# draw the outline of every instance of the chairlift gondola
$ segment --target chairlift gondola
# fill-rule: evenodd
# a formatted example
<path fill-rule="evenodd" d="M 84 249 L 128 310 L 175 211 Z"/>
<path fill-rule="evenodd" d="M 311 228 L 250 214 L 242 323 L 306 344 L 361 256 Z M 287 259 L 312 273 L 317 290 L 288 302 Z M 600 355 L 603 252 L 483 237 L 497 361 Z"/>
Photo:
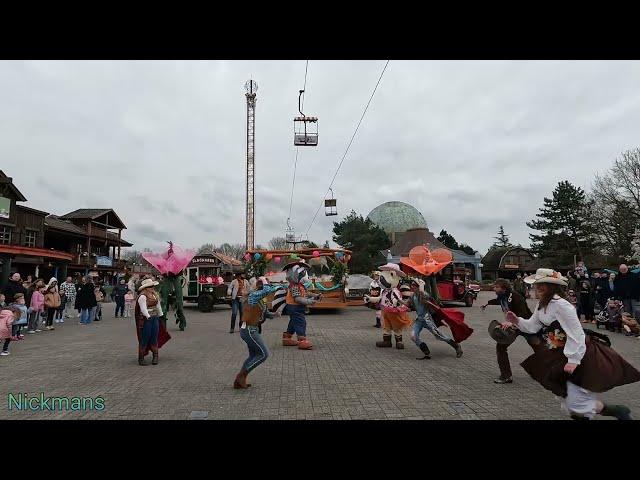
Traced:
<path fill-rule="evenodd" d="M 334 198 L 333 190 L 330 187 L 331 197 L 332 198 L 325 198 L 324 202 L 325 208 L 325 216 L 336 216 L 337 214 L 337 199 Z"/>
<path fill-rule="evenodd" d="M 305 90 L 299 90 L 299 110 L 301 117 L 294 117 L 294 146 L 317 146 L 318 142 L 318 117 L 309 117 L 305 116 L 301 109 L 301 97 Z"/>

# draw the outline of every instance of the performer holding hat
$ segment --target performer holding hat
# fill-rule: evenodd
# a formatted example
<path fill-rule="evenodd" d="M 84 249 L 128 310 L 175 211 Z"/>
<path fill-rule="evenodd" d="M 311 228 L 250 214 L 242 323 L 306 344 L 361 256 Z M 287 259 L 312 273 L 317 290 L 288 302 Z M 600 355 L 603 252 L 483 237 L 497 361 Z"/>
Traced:
<path fill-rule="evenodd" d="M 640 372 L 625 360 L 611 348 L 608 337 L 591 330 L 583 330 L 574 308 L 564 297 L 563 287 L 567 287 L 567 281 L 557 272 L 551 269 L 538 269 L 536 274 L 526 278 L 525 282 L 534 285 L 539 302 L 532 316 L 528 319 L 523 318 L 510 311 L 506 315 L 508 321 L 501 324 L 503 329 L 508 329 L 514 326 L 526 333 L 541 333 L 545 348 L 538 349 L 521 364 L 526 371 L 544 387 L 563 399 L 562 405 L 569 413 L 573 419 L 591 419 L 597 414 L 614 417 L 620 420 L 631 420 L 630 409 L 623 405 L 611 405 L 605 404 L 597 398 L 596 393 L 604 392 L 618 386 L 640 381 Z"/>
<path fill-rule="evenodd" d="M 500 376 L 494 380 L 494 383 L 501 384 L 513 383 L 512 374 L 507 350 L 510 344 L 514 342 L 518 336 L 523 336 L 534 351 L 538 348 L 542 346 L 541 337 L 537 334 L 530 334 L 522 332 L 516 329 L 505 330 L 501 329 L 499 321 L 493 320 L 489 325 L 489 335 L 497 342 L 496 347 L 497 360 L 500 372 Z M 484 311 L 488 305 L 500 305 L 505 314 L 509 311 L 514 312 L 517 316 L 528 320 L 533 314 L 530 310 L 523 295 L 519 292 L 514 291 L 509 281 L 504 279 L 499 279 L 495 281 L 493 289 L 497 297 L 487 302 L 488 303 L 480 308 Z"/>

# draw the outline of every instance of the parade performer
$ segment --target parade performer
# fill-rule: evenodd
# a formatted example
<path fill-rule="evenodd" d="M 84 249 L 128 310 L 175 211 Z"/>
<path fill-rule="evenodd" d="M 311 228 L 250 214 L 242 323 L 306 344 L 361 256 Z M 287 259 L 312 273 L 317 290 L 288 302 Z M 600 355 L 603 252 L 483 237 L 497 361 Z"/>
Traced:
<path fill-rule="evenodd" d="M 380 271 L 373 271 L 373 280 L 370 285 L 369 290 L 369 297 L 379 297 L 381 289 L 379 281 L 380 275 Z M 371 304 L 371 308 L 375 308 L 376 321 L 375 328 L 381 328 L 381 312 L 379 304 Z"/>
<path fill-rule="evenodd" d="M 392 347 L 392 331 L 394 335 L 397 349 L 404 349 L 402 334 L 403 330 L 408 327 L 411 323 L 410 317 L 407 313 L 409 309 L 403 302 L 402 293 L 398 287 L 400 283 L 400 279 L 407 275 L 395 264 L 389 263 L 379 268 L 381 272 L 379 282 L 381 287 L 379 296 L 375 296 L 365 295 L 364 300 L 366 304 L 379 305 L 382 312 L 383 326 L 383 340 L 375 343 L 377 347 L 386 348 Z"/>
<path fill-rule="evenodd" d="M 567 286 L 567 280 L 553 269 L 538 269 L 536 274 L 526 278 L 525 282 L 534 285 L 539 302 L 532 316 L 528 319 L 523 318 L 510 311 L 506 315 L 507 321 L 502 323 L 502 328 L 507 329 L 515 327 L 526 333 L 541 333 L 546 348 L 540 348 L 521 364 L 526 371 L 546 389 L 563 398 L 562 407 L 576 420 L 592 419 L 595 415 L 611 416 L 621 420 L 631 420 L 630 409 L 623 405 L 608 405 L 597 399 L 596 393 L 604 392 L 618 386 L 640 381 L 640 372 L 626 361 L 610 347 L 610 342 L 607 336 L 591 330 L 583 330 L 574 308 L 564 297 L 562 288 Z"/>
<path fill-rule="evenodd" d="M 312 343 L 307 339 L 306 332 L 306 319 L 305 314 L 307 306 L 312 305 L 322 298 L 322 294 L 308 294 L 304 285 L 310 283 L 308 273 L 311 267 L 302 260 L 297 260 L 284 266 L 282 270 L 285 272 L 288 283 L 288 289 L 277 291 L 272 304 L 272 312 L 282 315 L 288 315 L 290 319 L 287 329 L 283 334 L 283 346 L 298 346 L 299 349 L 305 350 L 309 350 L 313 348 Z M 297 339 L 292 338 L 295 332 Z"/>
<path fill-rule="evenodd" d="M 510 344 L 514 342 L 518 336 L 524 337 L 534 352 L 543 345 L 539 334 L 529 334 L 515 330 L 513 330 L 513 334 L 507 335 L 500 327 L 499 321 L 493 320 L 489 325 L 489 334 L 496 342 L 496 349 L 497 361 L 501 375 L 493 381 L 497 384 L 507 384 L 513 382 L 511 369 L 507 350 Z M 484 311 L 488 305 L 500 305 L 505 315 L 509 311 L 513 312 L 519 317 L 529 319 L 532 314 L 522 293 L 513 290 L 509 281 L 504 279 L 499 279 L 495 281 L 493 289 L 497 297 L 489 301 L 480 308 Z"/>
<path fill-rule="evenodd" d="M 163 314 L 162 308 L 160 304 L 160 298 L 154 287 L 159 283 L 150 279 L 145 279 L 139 288 L 140 293 L 136 302 L 135 314 L 136 330 L 138 341 L 138 364 L 142 366 L 146 365 L 144 359 L 150 350 L 153 354 L 152 365 L 158 365 L 158 350 L 171 338 L 160 319 Z"/>
<path fill-rule="evenodd" d="M 461 346 L 453 339 L 439 331 L 430 313 L 430 307 L 431 299 L 429 294 L 425 292 L 425 282 L 420 279 L 414 279 L 411 283 L 411 289 L 412 295 L 405 304 L 417 313 L 417 317 L 413 324 L 413 329 L 411 334 L 411 338 L 424 354 L 424 356 L 417 359 L 431 359 L 430 351 L 426 343 L 420 339 L 420 334 L 423 328 L 425 328 L 434 335 L 436 339 L 444 342 L 450 345 L 456 352 L 456 357 L 460 358 L 463 353 Z"/>
<path fill-rule="evenodd" d="M 169 248 L 167 252 L 159 254 L 146 252 L 142 254 L 143 258 L 156 268 L 163 275 L 162 298 L 162 306 L 168 308 L 168 298 L 170 293 L 174 293 L 176 301 L 175 305 L 176 309 L 176 323 L 179 324 L 179 330 L 184 331 L 186 324 L 186 320 L 183 309 L 183 296 L 181 280 L 182 272 L 195 256 L 196 252 L 191 250 L 184 251 L 169 241 Z"/>
<path fill-rule="evenodd" d="M 235 378 L 233 385 L 234 389 L 246 389 L 252 385 L 246 382 L 248 374 L 267 359 L 269 354 L 266 346 L 260 334 L 261 324 L 268 318 L 273 318 L 273 314 L 267 310 L 266 297 L 270 294 L 284 287 L 269 285 L 267 281 L 264 277 L 260 277 L 256 283 L 256 290 L 244 295 L 242 299 L 244 311 L 243 320 L 240 329 L 240 335 L 242 339 L 247 345 L 249 353 L 249 357 L 245 360 L 240 371 Z"/>

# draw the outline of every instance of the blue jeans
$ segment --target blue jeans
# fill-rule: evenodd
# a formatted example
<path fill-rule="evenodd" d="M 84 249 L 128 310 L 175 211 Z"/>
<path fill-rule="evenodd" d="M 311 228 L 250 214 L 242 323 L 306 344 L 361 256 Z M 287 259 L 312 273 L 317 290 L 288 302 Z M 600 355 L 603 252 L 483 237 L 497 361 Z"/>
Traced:
<path fill-rule="evenodd" d="M 254 369 L 268 358 L 269 353 L 260 334 L 259 334 L 257 326 L 246 326 L 246 328 L 240 328 L 240 335 L 242 339 L 247 345 L 249 352 L 249 356 L 243 364 L 243 367 L 248 373 Z"/>
<path fill-rule="evenodd" d="M 140 340 L 140 348 L 153 347 L 157 346 L 158 342 L 159 324 L 159 316 L 153 316 L 148 319 L 145 319 L 142 330 Z"/>
<path fill-rule="evenodd" d="M 304 305 L 293 305 L 287 304 L 283 310 L 283 314 L 288 315 L 290 318 L 286 332 L 290 334 L 294 334 L 295 333 L 297 337 L 302 337 L 306 336 L 306 322 L 305 311 L 306 309 Z"/>
<path fill-rule="evenodd" d="M 232 305 L 231 327 L 232 331 L 235 327 L 236 321 L 236 317 L 239 311 L 239 323 L 237 324 L 241 325 L 242 321 L 242 317 L 243 313 L 241 299 L 237 298 L 232 300 L 232 302 L 231 307 Z"/>
<path fill-rule="evenodd" d="M 421 343 L 423 343 L 420 339 L 420 334 L 423 329 L 426 329 L 434 335 L 436 339 L 449 343 L 451 343 L 452 339 L 438 330 L 435 324 L 431 318 L 418 317 L 414 323 L 413 328 L 412 339 L 417 346 L 419 347 Z"/>
<path fill-rule="evenodd" d="M 84 324 L 88 324 L 91 323 L 92 319 L 91 314 L 91 309 L 81 309 L 80 318 L 80 323 Z"/>

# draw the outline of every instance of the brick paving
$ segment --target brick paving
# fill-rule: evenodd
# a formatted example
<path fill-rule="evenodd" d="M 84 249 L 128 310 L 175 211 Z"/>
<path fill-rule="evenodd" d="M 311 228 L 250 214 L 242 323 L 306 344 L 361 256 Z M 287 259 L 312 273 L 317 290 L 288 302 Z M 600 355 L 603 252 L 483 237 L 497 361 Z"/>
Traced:
<path fill-rule="evenodd" d="M 0 357 L 0 419 L 318 419 L 322 420 L 365 419 L 566 419 L 556 398 L 528 377 L 518 364 L 530 353 L 530 348 L 520 339 L 509 349 L 514 375 L 514 384 L 497 386 L 492 380 L 498 375 L 494 343 L 487 334 L 486 326 L 490 320 L 502 317 L 498 307 L 490 307 L 484 312 L 477 306 L 462 309 L 475 332 L 463 345 L 464 356 L 456 360 L 453 349 L 423 332 L 432 352 L 432 360 L 419 361 L 420 352 L 405 334 L 405 350 L 375 348 L 382 332 L 372 327 L 375 313 L 363 307 L 353 307 L 336 314 L 314 314 L 308 317 L 308 334 L 316 348 L 311 351 L 301 351 L 293 347 L 283 347 L 280 342 L 288 317 L 267 321 L 263 334 L 270 353 L 269 359 L 249 376 L 252 388 L 238 391 L 232 388 L 233 380 L 248 352 L 238 333 L 228 334 L 230 309 L 223 307 L 204 315 L 191 306 L 187 309 L 188 329 L 183 333 L 170 323 L 171 341 L 161 349 L 159 366 L 137 366 L 135 333 L 132 319 L 113 318 L 114 304 L 105 304 L 103 321 L 80 327 L 75 319 L 69 319 L 54 331 L 30 335 L 22 342 L 11 342 L 11 356 Z M 42 391 L 47 396 L 104 397 L 105 407 L 103 411 L 17 411 L 8 409 L 8 393 L 36 396 Z M 605 401 L 624 402 L 640 419 L 640 382 L 602 394 Z M 613 346 L 634 365 L 640 368 L 640 340 L 612 333 Z M 491 295 L 483 291 L 477 305 L 483 304 Z"/>

